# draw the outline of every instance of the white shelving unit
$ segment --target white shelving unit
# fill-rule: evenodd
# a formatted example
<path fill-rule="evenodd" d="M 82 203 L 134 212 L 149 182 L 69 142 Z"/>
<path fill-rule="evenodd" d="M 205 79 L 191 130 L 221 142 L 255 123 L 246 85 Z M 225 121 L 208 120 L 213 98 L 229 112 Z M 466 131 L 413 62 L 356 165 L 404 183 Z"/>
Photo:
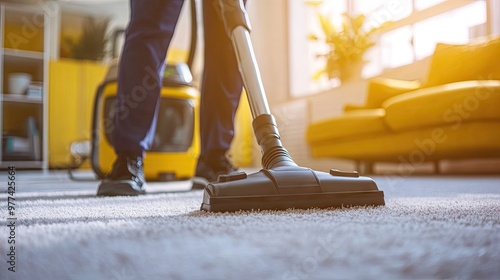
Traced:
<path fill-rule="evenodd" d="M 19 169 L 27 168 L 44 169 L 48 167 L 47 134 L 48 116 L 47 87 L 48 75 L 49 47 L 50 41 L 48 28 L 50 19 L 45 10 L 43 4 L 37 5 L 25 5 L 0 3 L 0 129 L 2 133 L 0 140 L 0 168 L 4 169 L 12 165 Z M 41 94 L 33 96 L 22 94 L 13 94 L 9 92 L 8 78 L 11 73 L 26 73 L 31 75 L 31 81 L 41 87 Z"/>

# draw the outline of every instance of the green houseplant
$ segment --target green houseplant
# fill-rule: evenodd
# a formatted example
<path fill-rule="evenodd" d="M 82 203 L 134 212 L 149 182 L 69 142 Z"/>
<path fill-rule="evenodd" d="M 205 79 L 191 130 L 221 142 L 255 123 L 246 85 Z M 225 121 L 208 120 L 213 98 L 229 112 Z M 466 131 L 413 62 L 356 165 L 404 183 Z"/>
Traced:
<path fill-rule="evenodd" d="M 81 36 L 76 41 L 72 38 L 65 38 L 64 41 L 69 51 L 69 56 L 75 59 L 86 60 L 101 61 L 104 57 L 106 53 L 106 47 L 108 40 L 106 34 L 109 23 L 109 19 L 97 19 L 90 17 L 84 18 L 84 24 Z"/>
<path fill-rule="evenodd" d="M 376 44 L 371 38 L 374 32 L 381 27 L 368 29 L 365 28 L 367 18 L 363 15 L 351 16 L 348 14 L 342 14 L 342 23 L 340 28 L 337 28 L 328 17 L 320 13 L 316 10 L 317 17 L 320 23 L 322 32 L 322 35 L 312 34 L 309 35 L 309 40 L 320 42 L 328 45 L 328 50 L 324 53 L 317 54 L 318 58 L 326 60 L 325 67 L 319 70 L 314 76 L 315 80 L 324 75 L 327 75 L 328 79 L 339 78 L 342 80 L 350 79 L 354 76 L 359 76 L 364 63 L 363 58 L 364 52 Z M 316 8 L 322 1 L 314 1 L 314 4 L 308 3 Z"/>

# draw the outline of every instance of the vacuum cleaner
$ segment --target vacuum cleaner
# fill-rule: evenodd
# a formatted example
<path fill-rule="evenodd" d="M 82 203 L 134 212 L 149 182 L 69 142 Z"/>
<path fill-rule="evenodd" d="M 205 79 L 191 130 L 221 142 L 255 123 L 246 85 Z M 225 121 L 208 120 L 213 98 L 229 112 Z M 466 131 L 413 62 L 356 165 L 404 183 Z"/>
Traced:
<path fill-rule="evenodd" d="M 379 190 L 376 183 L 370 178 L 361 176 L 355 171 L 343 171 L 332 169 L 328 172 L 315 171 L 305 167 L 298 166 L 293 160 L 282 144 L 275 119 L 270 112 L 250 38 L 250 23 L 242 0 L 218 0 L 217 4 L 227 33 L 231 39 L 237 58 L 239 68 L 247 94 L 253 119 L 252 124 L 255 136 L 262 152 L 262 169 L 255 173 L 249 174 L 242 172 L 220 175 L 216 181 L 208 184 L 204 190 L 201 209 L 210 212 L 230 212 L 242 210 L 284 210 L 292 208 L 297 209 L 385 205 L 383 190 Z"/>

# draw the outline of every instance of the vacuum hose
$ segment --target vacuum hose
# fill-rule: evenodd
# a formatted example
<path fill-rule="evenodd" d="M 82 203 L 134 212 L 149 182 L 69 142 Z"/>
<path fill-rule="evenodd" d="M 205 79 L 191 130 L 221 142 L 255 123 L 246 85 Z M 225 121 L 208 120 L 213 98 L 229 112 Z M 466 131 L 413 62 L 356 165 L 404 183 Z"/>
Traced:
<path fill-rule="evenodd" d="M 287 150 L 283 147 L 275 120 L 273 116 L 269 114 L 264 114 L 255 118 L 252 123 L 256 139 L 262 151 L 262 167 L 265 169 L 271 169 L 283 166 L 298 166 L 292 159 Z"/>
<path fill-rule="evenodd" d="M 189 55 L 188 54 L 187 64 L 190 70 L 192 71 L 194 62 L 195 54 L 197 46 L 198 29 L 197 6 L 197 2 L 196 0 L 192 0 L 190 1 L 191 23 L 191 33 Z"/>

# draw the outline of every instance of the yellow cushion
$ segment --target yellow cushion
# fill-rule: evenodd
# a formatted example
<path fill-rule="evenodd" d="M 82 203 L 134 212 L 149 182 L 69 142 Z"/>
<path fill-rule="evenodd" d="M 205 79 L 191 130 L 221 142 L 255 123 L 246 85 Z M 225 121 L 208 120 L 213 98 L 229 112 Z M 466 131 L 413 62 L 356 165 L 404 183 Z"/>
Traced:
<path fill-rule="evenodd" d="M 383 105 L 386 115 L 385 120 L 387 126 L 396 131 L 401 130 L 406 130 L 431 126 L 451 125 L 458 126 L 465 122 L 480 120 L 500 120 L 500 80 L 496 80 L 490 81 L 487 80 L 483 81 L 470 81 L 454 83 L 422 89 L 398 96 L 386 101 Z"/>
<path fill-rule="evenodd" d="M 368 83 L 368 90 L 366 103 L 367 107 L 372 108 L 381 108 L 384 101 L 397 95 L 418 89 L 420 86 L 420 81 L 409 81 L 393 79 L 385 78 L 375 78 Z"/>
<path fill-rule="evenodd" d="M 364 137 L 369 134 L 383 132 L 387 132 L 383 119 L 385 114 L 383 109 L 368 109 L 364 110 L 360 110 L 347 112 L 343 116 L 337 117 L 311 124 L 308 128 L 306 136 L 309 143 L 323 142 L 324 141 L 328 142 L 334 139 L 337 139 L 345 137 L 353 137 L 360 136 Z"/>
<path fill-rule="evenodd" d="M 351 104 L 346 104 L 344 107 L 344 111 L 348 111 L 362 109 L 372 109 L 381 108 L 383 102 L 388 99 L 397 95 L 418 89 L 422 84 L 418 81 L 410 81 L 386 78 L 382 77 L 377 77 L 369 80 L 367 88 L 367 96 L 365 104 L 361 105 Z"/>
<path fill-rule="evenodd" d="M 498 79 L 497 75 L 500 73 L 500 36 L 492 37 L 481 38 L 475 41 L 465 45 L 458 45 L 439 43 L 436 47 L 435 51 L 432 57 L 425 87 L 429 87 L 449 83 L 469 80 Z"/>

